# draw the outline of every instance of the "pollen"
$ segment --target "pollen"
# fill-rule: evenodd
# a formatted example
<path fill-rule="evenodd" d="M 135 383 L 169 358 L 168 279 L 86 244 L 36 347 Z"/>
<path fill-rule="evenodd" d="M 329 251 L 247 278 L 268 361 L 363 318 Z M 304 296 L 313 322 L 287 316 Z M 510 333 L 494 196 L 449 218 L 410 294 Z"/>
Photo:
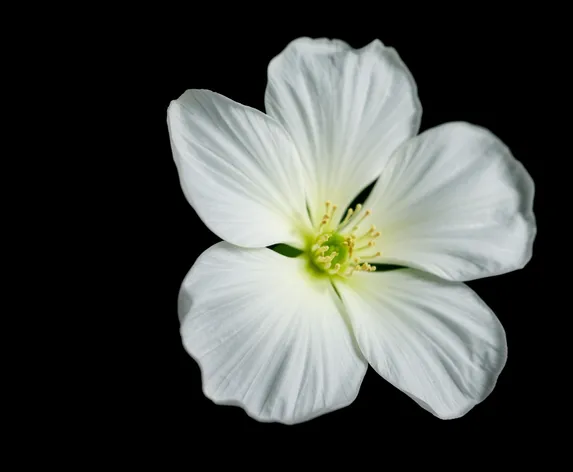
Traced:
<path fill-rule="evenodd" d="M 334 216 L 338 207 L 330 201 L 325 201 L 325 211 L 318 225 L 317 234 L 309 248 L 309 255 L 312 262 L 320 271 L 332 276 L 350 277 L 356 271 L 373 272 L 377 269 L 366 261 L 381 256 L 381 251 L 371 251 L 376 244 L 376 239 L 382 235 L 373 224 L 365 230 L 364 223 L 373 212 L 369 209 L 362 213 L 362 205 L 358 204 L 355 208 L 349 208 L 340 223 L 336 224 Z"/>

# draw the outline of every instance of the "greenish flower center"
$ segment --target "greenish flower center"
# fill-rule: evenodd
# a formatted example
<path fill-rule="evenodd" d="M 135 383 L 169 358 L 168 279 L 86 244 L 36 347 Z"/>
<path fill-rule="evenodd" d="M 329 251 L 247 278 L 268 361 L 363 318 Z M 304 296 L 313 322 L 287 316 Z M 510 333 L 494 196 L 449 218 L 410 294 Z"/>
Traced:
<path fill-rule="evenodd" d="M 327 270 L 339 264 L 340 266 L 347 264 L 349 252 L 348 245 L 344 245 L 345 239 L 341 234 L 333 232 L 331 233 L 323 233 L 316 239 L 322 243 L 317 250 L 312 252 L 311 257 L 314 264 L 321 270 Z"/>
<path fill-rule="evenodd" d="M 377 269 L 364 260 L 381 256 L 380 252 L 367 254 L 363 251 L 373 248 L 375 244 L 375 239 L 381 235 L 373 225 L 364 233 L 360 235 L 360 226 L 371 213 L 370 209 L 361 214 L 362 205 L 357 205 L 356 209 L 349 209 L 344 219 L 335 226 L 332 219 L 338 207 L 327 200 L 325 213 L 318 228 L 317 234 L 308 248 L 308 256 L 314 268 L 323 275 L 349 277 L 355 271 L 373 271 Z"/>

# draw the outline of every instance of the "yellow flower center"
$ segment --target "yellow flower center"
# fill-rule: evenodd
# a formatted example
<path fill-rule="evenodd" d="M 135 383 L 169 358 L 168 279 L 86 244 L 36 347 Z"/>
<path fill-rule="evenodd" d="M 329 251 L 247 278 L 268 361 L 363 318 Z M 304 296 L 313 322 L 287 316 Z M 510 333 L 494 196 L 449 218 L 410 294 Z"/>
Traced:
<path fill-rule="evenodd" d="M 318 233 L 308 249 L 310 260 L 319 271 L 325 274 L 346 277 L 351 276 L 354 271 L 375 271 L 376 267 L 369 264 L 366 260 L 381 256 L 380 252 L 373 253 L 372 249 L 375 245 L 375 239 L 379 237 L 380 233 L 373 224 L 365 231 L 360 229 L 365 219 L 372 214 L 371 210 L 366 210 L 359 220 L 355 220 L 363 205 L 358 204 L 355 209 L 350 208 L 345 216 L 338 225 L 333 226 L 333 218 L 338 207 L 327 200 L 325 204 L 326 210 L 318 228 Z"/>

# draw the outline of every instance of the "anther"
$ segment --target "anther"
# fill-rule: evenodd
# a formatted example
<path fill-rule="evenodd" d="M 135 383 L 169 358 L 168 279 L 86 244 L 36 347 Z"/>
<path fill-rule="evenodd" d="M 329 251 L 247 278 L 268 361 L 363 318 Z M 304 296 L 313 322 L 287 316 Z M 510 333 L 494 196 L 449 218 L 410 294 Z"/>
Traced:
<path fill-rule="evenodd" d="M 333 269 L 328 272 L 332 275 L 337 274 L 341 267 L 342 266 L 338 263 L 334 265 Z"/>
<path fill-rule="evenodd" d="M 338 207 L 336 206 L 338 205 L 333 205 L 332 208 L 332 212 L 330 213 L 330 217 L 332 218 Z"/>
<path fill-rule="evenodd" d="M 337 255 L 338 257 L 338 253 L 334 251 L 330 255 L 325 257 L 325 259 L 327 262 L 331 262 Z"/>

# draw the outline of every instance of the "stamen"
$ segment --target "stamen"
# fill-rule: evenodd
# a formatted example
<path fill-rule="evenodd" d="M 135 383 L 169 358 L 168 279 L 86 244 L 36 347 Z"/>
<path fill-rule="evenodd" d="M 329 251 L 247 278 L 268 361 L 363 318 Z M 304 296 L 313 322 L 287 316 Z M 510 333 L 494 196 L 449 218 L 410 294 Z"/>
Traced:
<path fill-rule="evenodd" d="M 333 269 L 328 272 L 332 275 L 337 274 L 341 267 L 340 263 L 336 263 Z"/>
<path fill-rule="evenodd" d="M 340 226 L 341 226 L 347 223 L 352 216 L 353 214 L 353 209 L 351 208 L 350 207 L 347 211 L 346 215 L 342 221 L 341 220 Z"/>
<path fill-rule="evenodd" d="M 371 272 L 376 271 L 376 267 L 374 266 L 372 266 L 366 262 L 365 262 L 361 265 L 357 265 L 355 269 L 355 270 L 360 271 L 367 271 Z"/>
<path fill-rule="evenodd" d="M 339 225 L 337 229 L 337 231 L 339 231 L 343 229 L 352 219 L 352 217 L 358 213 L 359 213 L 362 208 L 362 204 L 357 204 L 354 210 L 353 211 L 350 207 L 348 210 L 347 214 L 344 219 Z"/>
<path fill-rule="evenodd" d="M 366 211 L 362 217 L 355 225 L 353 228 L 353 231 L 359 230 L 358 229 L 360 225 L 367 217 L 371 215 L 372 211 L 370 210 L 366 210 Z"/>
<path fill-rule="evenodd" d="M 333 252 L 328 256 L 324 257 L 324 258 L 327 262 L 331 262 L 338 254 L 337 252 Z"/>
<path fill-rule="evenodd" d="M 373 258 L 381 256 L 381 252 L 379 251 L 372 255 L 362 256 L 361 255 L 361 259 L 373 259 Z"/>
<path fill-rule="evenodd" d="M 338 207 L 336 206 L 338 205 L 333 205 L 332 208 L 332 213 L 331 211 L 330 215 L 331 220 Z"/>
<path fill-rule="evenodd" d="M 323 243 L 327 242 L 330 237 L 330 234 L 325 234 L 323 235 L 322 235 L 318 238 L 317 239 L 315 243 L 311 248 L 312 251 L 315 251 L 319 249 Z M 327 246 L 326 246 L 327 248 L 329 247 Z"/>
<path fill-rule="evenodd" d="M 348 246 L 349 250 L 349 257 L 351 258 L 353 253 L 355 242 L 351 235 L 350 237 L 347 237 L 343 243 L 344 245 Z"/>
<path fill-rule="evenodd" d="M 375 241 L 370 241 L 368 244 L 354 249 L 355 252 L 358 252 L 363 250 L 368 249 L 374 246 L 375 243 L 374 242 Z"/>
<path fill-rule="evenodd" d="M 370 238 L 375 238 L 379 236 L 381 234 L 378 232 L 376 232 L 376 228 L 375 225 L 371 225 L 370 229 L 365 233 L 361 236 L 357 238 L 359 239 Z"/>
<path fill-rule="evenodd" d="M 333 205 L 331 201 L 326 201 L 325 204 L 325 212 L 319 225 L 319 231 L 323 231 L 323 227 L 329 223 L 332 219 L 337 208 L 336 204 Z"/>

